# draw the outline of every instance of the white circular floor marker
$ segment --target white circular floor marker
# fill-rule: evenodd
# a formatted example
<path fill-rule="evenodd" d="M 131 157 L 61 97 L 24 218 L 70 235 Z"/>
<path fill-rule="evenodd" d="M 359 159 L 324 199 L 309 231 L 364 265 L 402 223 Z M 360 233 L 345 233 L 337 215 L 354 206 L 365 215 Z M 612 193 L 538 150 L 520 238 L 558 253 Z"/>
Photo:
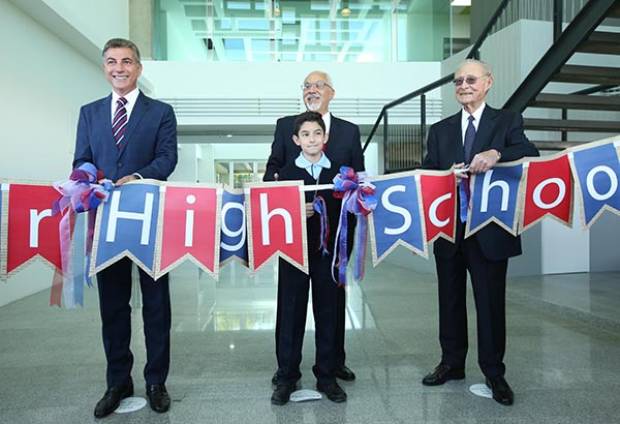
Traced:
<path fill-rule="evenodd" d="M 492 398 L 492 392 L 490 388 L 485 384 L 474 384 L 469 387 L 470 392 L 477 396 L 487 398 Z"/>
<path fill-rule="evenodd" d="M 114 412 L 119 414 L 135 412 L 145 407 L 147 403 L 146 399 L 139 397 L 127 397 L 129 398 L 122 399 L 118 408 Z"/>
<path fill-rule="evenodd" d="M 322 395 L 318 392 L 314 390 L 306 389 L 302 389 L 294 392 L 290 395 L 290 401 L 295 402 L 311 401 L 318 400 L 322 399 Z"/>

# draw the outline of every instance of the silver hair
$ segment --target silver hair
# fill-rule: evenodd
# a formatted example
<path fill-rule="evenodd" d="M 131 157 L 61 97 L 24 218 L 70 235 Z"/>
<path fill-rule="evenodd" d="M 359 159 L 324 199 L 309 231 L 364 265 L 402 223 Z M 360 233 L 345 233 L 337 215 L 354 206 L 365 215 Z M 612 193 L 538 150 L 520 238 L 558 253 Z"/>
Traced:
<path fill-rule="evenodd" d="M 307 74 L 307 75 L 304 80 L 304 83 L 308 77 L 309 76 L 313 74 L 321 74 L 325 80 L 333 90 L 334 85 L 330 76 L 327 72 L 319 70 L 315 70 Z"/>
<path fill-rule="evenodd" d="M 102 57 L 104 57 L 107 50 L 114 48 L 129 48 L 132 52 L 137 63 L 141 63 L 141 59 L 139 50 L 136 44 L 129 40 L 121 38 L 114 38 L 107 41 L 102 51 Z"/>
<path fill-rule="evenodd" d="M 475 59 L 464 59 L 466 60 L 462 61 L 456 69 L 455 73 L 456 73 L 465 66 L 471 64 L 475 64 L 483 68 L 484 71 L 486 75 L 493 76 L 492 71 L 492 70 L 489 64 L 483 61 Z"/>

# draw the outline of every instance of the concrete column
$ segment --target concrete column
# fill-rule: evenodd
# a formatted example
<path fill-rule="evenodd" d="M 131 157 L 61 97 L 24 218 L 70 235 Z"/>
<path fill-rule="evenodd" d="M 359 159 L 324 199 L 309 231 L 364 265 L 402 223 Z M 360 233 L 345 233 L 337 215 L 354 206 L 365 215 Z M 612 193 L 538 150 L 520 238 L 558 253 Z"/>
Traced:
<path fill-rule="evenodd" d="M 141 53 L 142 59 L 149 60 L 153 58 L 152 38 L 153 34 L 153 2 L 150 0 L 129 0 L 129 32 L 130 38 L 138 47 Z"/>

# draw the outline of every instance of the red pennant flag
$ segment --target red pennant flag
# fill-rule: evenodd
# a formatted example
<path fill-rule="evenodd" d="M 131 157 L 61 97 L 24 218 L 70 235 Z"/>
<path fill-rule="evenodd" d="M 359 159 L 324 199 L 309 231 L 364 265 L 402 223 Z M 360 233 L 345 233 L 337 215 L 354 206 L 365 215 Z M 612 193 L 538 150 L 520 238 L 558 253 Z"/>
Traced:
<path fill-rule="evenodd" d="M 561 156 L 546 160 L 542 158 L 538 160 L 532 159 L 526 166 L 526 186 L 524 197 L 522 218 L 520 232 L 526 230 L 547 215 L 553 216 L 566 225 L 571 226 L 572 222 L 573 183 L 568 155 L 562 154 Z"/>
<path fill-rule="evenodd" d="M 456 179 L 452 171 L 432 172 L 434 171 L 424 171 L 420 178 L 421 184 L 421 189 L 426 227 L 426 238 L 427 242 L 435 241 L 438 237 L 442 237 L 450 241 L 454 241 L 455 237 L 457 212 L 456 195 Z"/>
<path fill-rule="evenodd" d="M 59 225 L 62 214 L 52 215 L 52 203 L 59 198 L 58 192 L 50 185 L 20 184 L 10 183 L 9 188 L 7 254 L 7 273 L 14 272 L 21 266 L 37 256 L 42 258 L 58 269 L 61 268 Z"/>
<path fill-rule="evenodd" d="M 179 264 L 186 258 L 190 258 L 207 273 L 216 276 L 219 268 L 219 237 L 220 229 L 218 223 L 219 209 L 217 189 L 213 187 L 203 187 L 199 186 L 185 187 L 167 185 L 165 192 L 165 198 L 163 208 L 161 255 L 159 270 L 156 274 L 157 278 L 166 273 Z"/>
<path fill-rule="evenodd" d="M 253 271 L 257 270 L 274 255 L 281 257 L 304 272 L 308 273 L 304 194 L 300 189 L 301 182 L 288 182 L 268 183 L 250 187 L 247 197 L 248 221 L 248 240 L 250 267 Z"/>

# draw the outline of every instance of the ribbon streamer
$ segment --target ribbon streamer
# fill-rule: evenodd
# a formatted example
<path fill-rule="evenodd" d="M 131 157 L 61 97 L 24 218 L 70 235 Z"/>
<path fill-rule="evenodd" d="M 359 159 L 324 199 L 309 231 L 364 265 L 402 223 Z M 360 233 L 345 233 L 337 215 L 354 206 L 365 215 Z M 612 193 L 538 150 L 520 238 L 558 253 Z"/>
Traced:
<path fill-rule="evenodd" d="M 77 305 L 83 305 L 83 286 L 85 281 L 92 288 L 92 282 L 86 271 L 92 248 L 92 235 L 94 234 L 95 212 L 100 203 L 106 201 L 114 187 L 111 181 L 103 179 L 102 173 L 91 163 L 85 163 L 73 170 L 68 180 L 54 183 L 54 188 L 62 195 L 52 206 L 52 214 L 60 213 L 63 215 L 59 225 L 60 248 L 62 269 L 55 270 L 50 297 L 50 305 L 61 306 L 61 298 L 66 308 L 73 308 Z M 84 241 L 81 225 L 78 230 L 79 237 L 74 238 L 74 231 L 78 213 L 88 212 L 88 235 Z M 84 255 L 88 259 L 84 265 Z M 73 255 L 74 248 L 77 254 Z"/>
<path fill-rule="evenodd" d="M 346 285 L 346 273 L 348 262 L 347 238 L 348 234 L 348 213 L 355 214 L 357 221 L 356 230 L 354 240 L 354 279 L 359 282 L 364 276 L 364 265 L 366 253 L 367 229 L 367 215 L 375 209 L 377 204 L 377 199 L 375 195 L 375 186 L 362 178 L 351 167 L 341 166 L 340 172 L 334 179 L 334 197 L 342 199 L 342 203 L 334 249 L 334 258 L 332 264 L 332 276 L 335 282 L 340 285 Z M 338 278 L 334 274 L 334 269 L 337 265 L 338 271 Z"/>
<path fill-rule="evenodd" d="M 327 213 L 327 208 L 325 200 L 322 196 L 315 196 L 313 203 L 313 210 L 320 215 L 320 244 L 319 249 L 324 257 L 329 254 L 328 246 L 329 232 L 329 223 Z"/>

